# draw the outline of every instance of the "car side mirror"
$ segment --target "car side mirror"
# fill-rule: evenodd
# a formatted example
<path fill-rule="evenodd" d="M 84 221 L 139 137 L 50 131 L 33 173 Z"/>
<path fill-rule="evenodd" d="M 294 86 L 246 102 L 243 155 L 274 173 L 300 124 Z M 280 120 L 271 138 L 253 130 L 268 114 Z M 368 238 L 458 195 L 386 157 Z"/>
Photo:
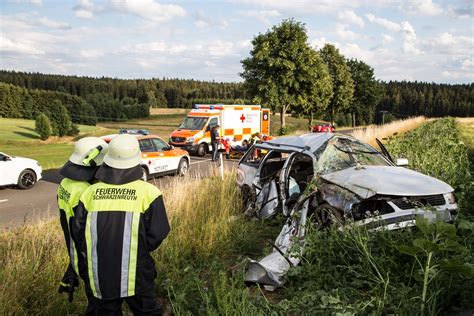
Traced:
<path fill-rule="evenodd" d="M 2 160 L 5 161 L 11 161 L 11 158 L 7 156 L 4 156 Z"/>
<path fill-rule="evenodd" d="M 210 131 L 210 126 L 207 126 L 205 131 L 208 132 Z"/>
<path fill-rule="evenodd" d="M 173 145 L 169 145 L 168 150 L 173 150 L 174 148 L 174 146 Z"/>
<path fill-rule="evenodd" d="M 396 161 L 396 165 L 399 166 L 408 166 L 409 162 L 408 163 L 408 159 L 404 158 L 397 158 Z"/>

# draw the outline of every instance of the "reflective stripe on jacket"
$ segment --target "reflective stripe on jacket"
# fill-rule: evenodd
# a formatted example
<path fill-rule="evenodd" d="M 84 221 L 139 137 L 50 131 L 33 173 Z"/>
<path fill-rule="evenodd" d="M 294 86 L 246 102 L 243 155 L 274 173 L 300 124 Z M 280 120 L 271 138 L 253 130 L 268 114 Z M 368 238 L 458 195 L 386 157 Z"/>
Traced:
<path fill-rule="evenodd" d="M 161 192 L 154 186 L 141 180 L 138 180 L 123 184 L 109 184 L 100 182 L 90 186 L 81 197 L 72 226 L 73 234 L 78 247 L 86 256 L 87 269 L 84 276 L 89 281 L 85 283 L 90 289 L 95 297 L 102 299 L 113 299 L 131 296 L 153 289 L 156 275 L 155 265 L 150 253 L 157 248 L 166 237 L 170 230 Z"/>
<path fill-rule="evenodd" d="M 71 264 L 75 272 L 78 273 L 78 255 L 75 246 L 71 237 L 70 226 L 70 220 L 74 215 L 74 208 L 78 205 L 80 197 L 85 190 L 91 185 L 85 181 L 78 181 L 67 178 L 64 178 L 58 187 L 57 192 L 57 200 L 60 213 L 60 220 L 66 243 Z"/>

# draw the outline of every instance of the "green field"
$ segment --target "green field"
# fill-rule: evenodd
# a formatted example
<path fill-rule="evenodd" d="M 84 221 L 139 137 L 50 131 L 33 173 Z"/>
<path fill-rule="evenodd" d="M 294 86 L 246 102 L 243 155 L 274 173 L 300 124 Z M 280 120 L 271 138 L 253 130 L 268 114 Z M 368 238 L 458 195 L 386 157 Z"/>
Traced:
<path fill-rule="evenodd" d="M 71 153 L 72 146 L 74 139 L 70 137 L 62 139 L 52 139 L 45 142 L 41 141 L 34 128 L 35 124 L 34 120 L 14 119 L 0 118 L 0 151 L 4 152 L 10 155 L 21 156 L 38 160 L 44 170 L 61 167 L 68 158 Z M 80 133 L 79 137 L 87 135 L 106 134 L 107 130 L 93 126 L 79 125 Z"/>

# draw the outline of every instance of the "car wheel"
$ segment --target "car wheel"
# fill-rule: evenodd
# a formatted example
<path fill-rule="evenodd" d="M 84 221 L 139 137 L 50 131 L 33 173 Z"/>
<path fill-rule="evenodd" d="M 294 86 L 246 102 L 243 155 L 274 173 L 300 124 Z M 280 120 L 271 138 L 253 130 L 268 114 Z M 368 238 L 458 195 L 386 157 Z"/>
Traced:
<path fill-rule="evenodd" d="M 189 168 L 189 164 L 187 159 L 186 158 L 182 158 L 179 163 L 176 175 L 183 177 L 184 176 L 188 173 Z"/>
<path fill-rule="evenodd" d="M 252 217 L 256 215 L 256 207 L 255 202 L 256 204 L 256 196 L 255 191 L 250 188 L 246 186 L 242 188 L 241 193 L 243 209 L 244 214 L 247 216 Z"/>
<path fill-rule="evenodd" d="M 323 229 L 329 228 L 333 225 L 341 226 L 343 222 L 344 218 L 342 212 L 326 203 L 324 203 L 316 207 L 312 216 L 313 221 L 317 226 L 318 228 Z"/>
<path fill-rule="evenodd" d="M 36 176 L 35 172 L 29 169 L 25 169 L 20 173 L 17 184 L 20 189 L 29 189 L 33 187 L 36 182 L 37 177 Z"/>
<path fill-rule="evenodd" d="M 144 167 L 142 167 L 142 173 L 143 171 L 142 180 L 146 182 L 147 182 L 149 177 L 149 175 L 148 170 Z"/>
<path fill-rule="evenodd" d="M 197 156 L 202 157 L 206 155 L 206 145 L 205 143 L 201 143 L 198 147 L 196 152 L 197 154 Z"/>

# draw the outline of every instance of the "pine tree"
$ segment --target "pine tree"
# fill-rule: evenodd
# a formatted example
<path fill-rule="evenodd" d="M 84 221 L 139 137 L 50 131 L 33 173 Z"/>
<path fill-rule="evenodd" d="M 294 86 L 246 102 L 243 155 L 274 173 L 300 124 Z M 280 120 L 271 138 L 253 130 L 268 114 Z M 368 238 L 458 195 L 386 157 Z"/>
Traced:
<path fill-rule="evenodd" d="M 44 113 L 40 113 L 37 117 L 35 123 L 35 129 L 36 131 L 39 135 L 41 140 L 45 140 L 49 138 L 51 135 L 51 124 L 49 119 Z"/>

